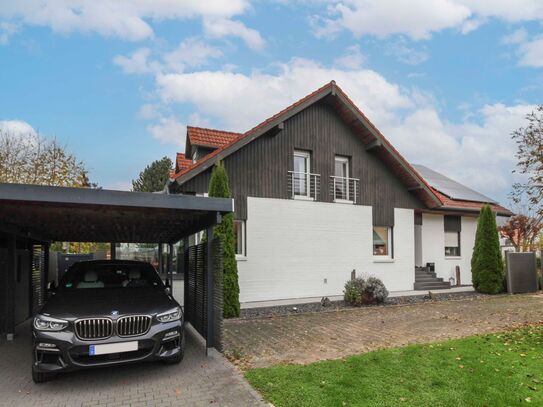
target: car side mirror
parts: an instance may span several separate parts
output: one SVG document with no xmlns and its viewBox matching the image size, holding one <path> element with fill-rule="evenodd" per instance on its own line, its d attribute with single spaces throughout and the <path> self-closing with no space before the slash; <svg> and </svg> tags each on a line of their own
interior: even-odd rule
<svg viewBox="0 0 543 407">
<path fill-rule="evenodd" d="M 48 282 L 47 285 L 46 290 L 48 298 L 49 297 L 55 293 L 57 287 L 55 281 L 52 280 Z"/>
<path fill-rule="evenodd" d="M 171 293 L 170 287 L 166 287 L 165 289 L 165 293 L 168 295 L 172 294 Z"/>
</svg>

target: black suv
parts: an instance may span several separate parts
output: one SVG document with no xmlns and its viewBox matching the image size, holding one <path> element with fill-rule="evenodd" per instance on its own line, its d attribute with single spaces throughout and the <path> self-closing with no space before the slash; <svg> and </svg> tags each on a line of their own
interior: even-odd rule
<svg viewBox="0 0 543 407">
<path fill-rule="evenodd" d="M 182 309 L 170 294 L 170 288 L 166 287 L 156 271 L 148 262 L 104 260 L 75 263 L 63 276 L 57 288 L 51 287 L 51 296 L 32 321 L 33 353 L 32 378 L 36 383 L 51 379 L 56 373 L 93 367 L 108 366 L 139 361 L 162 360 L 168 363 L 180 363 L 183 357 L 185 341 Z"/>
</svg>

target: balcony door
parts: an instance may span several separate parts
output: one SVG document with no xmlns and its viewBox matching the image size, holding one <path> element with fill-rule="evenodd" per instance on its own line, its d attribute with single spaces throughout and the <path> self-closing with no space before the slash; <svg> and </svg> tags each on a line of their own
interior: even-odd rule
<svg viewBox="0 0 543 407">
<path fill-rule="evenodd" d="M 335 156 L 335 173 L 334 184 L 335 200 L 350 200 L 349 187 L 349 160 L 347 157 Z"/>
<path fill-rule="evenodd" d="M 294 158 L 293 187 L 295 198 L 296 196 L 303 197 L 310 197 L 310 158 L 310 153 L 305 151 L 294 151 Z"/>
</svg>

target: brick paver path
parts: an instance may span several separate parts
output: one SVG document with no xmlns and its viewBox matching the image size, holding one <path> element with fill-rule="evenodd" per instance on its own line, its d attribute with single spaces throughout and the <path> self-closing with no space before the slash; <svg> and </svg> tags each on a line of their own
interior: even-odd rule
<svg viewBox="0 0 543 407">
<path fill-rule="evenodd" d="M 266 405 L 244 379 L 239 371 L 220 354 L 209 357 L 205 357 L 205 351 L 189 335 L 187 339 L 187 351 L 183 362 L 178 365 L 166 366 L 159 362 L 140 363 L 131 365 L 74 372 L 59 376 L 56 380 L 37 385 L 30 380 L 31 358 L 29 327 L 20 330 L 20 334 L 13 343 L 0 339 L 0 406 L 56 406 L 214 406 L 249 407 Z"/>
<path fill-rule="evenodd" d="M 235 357 L 241 357 L 246 367 L 264 367 L 279 363 L 308 363 L 324 359 L 331 359 L 381 348 L 441 340 L 497 331 L 520 324 L 532 322 L 539 322 L 543 320 L 543 294 L 533 295 L 500 296 L 442 302 L 431 302 L 411 305 L 376 307 L 248 320 L 231 320 L 226 322 L 226 347 L 228 352 Z"/>
</svg>

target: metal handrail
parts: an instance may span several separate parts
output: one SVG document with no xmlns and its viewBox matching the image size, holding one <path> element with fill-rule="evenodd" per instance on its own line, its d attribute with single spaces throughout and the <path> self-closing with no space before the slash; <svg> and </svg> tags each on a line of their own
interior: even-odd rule
<svg viewBox="0 0 543 407">
<path fill-rule="evenodd" d="M 320 193 L 320 174 L 291 171 L 288 171 L 288 191 L 292 199 L 306 197 L 309 199 L 317 200 Z"/>
<path fill-rule="evenodd" d="M 330 176 L 330 194 L 333 198 L 334 201 L 346 201 L 355 203 L 358 203 L 358 189 L 359 179 L 355 178 L 335 176 Z"/>
</svg>

